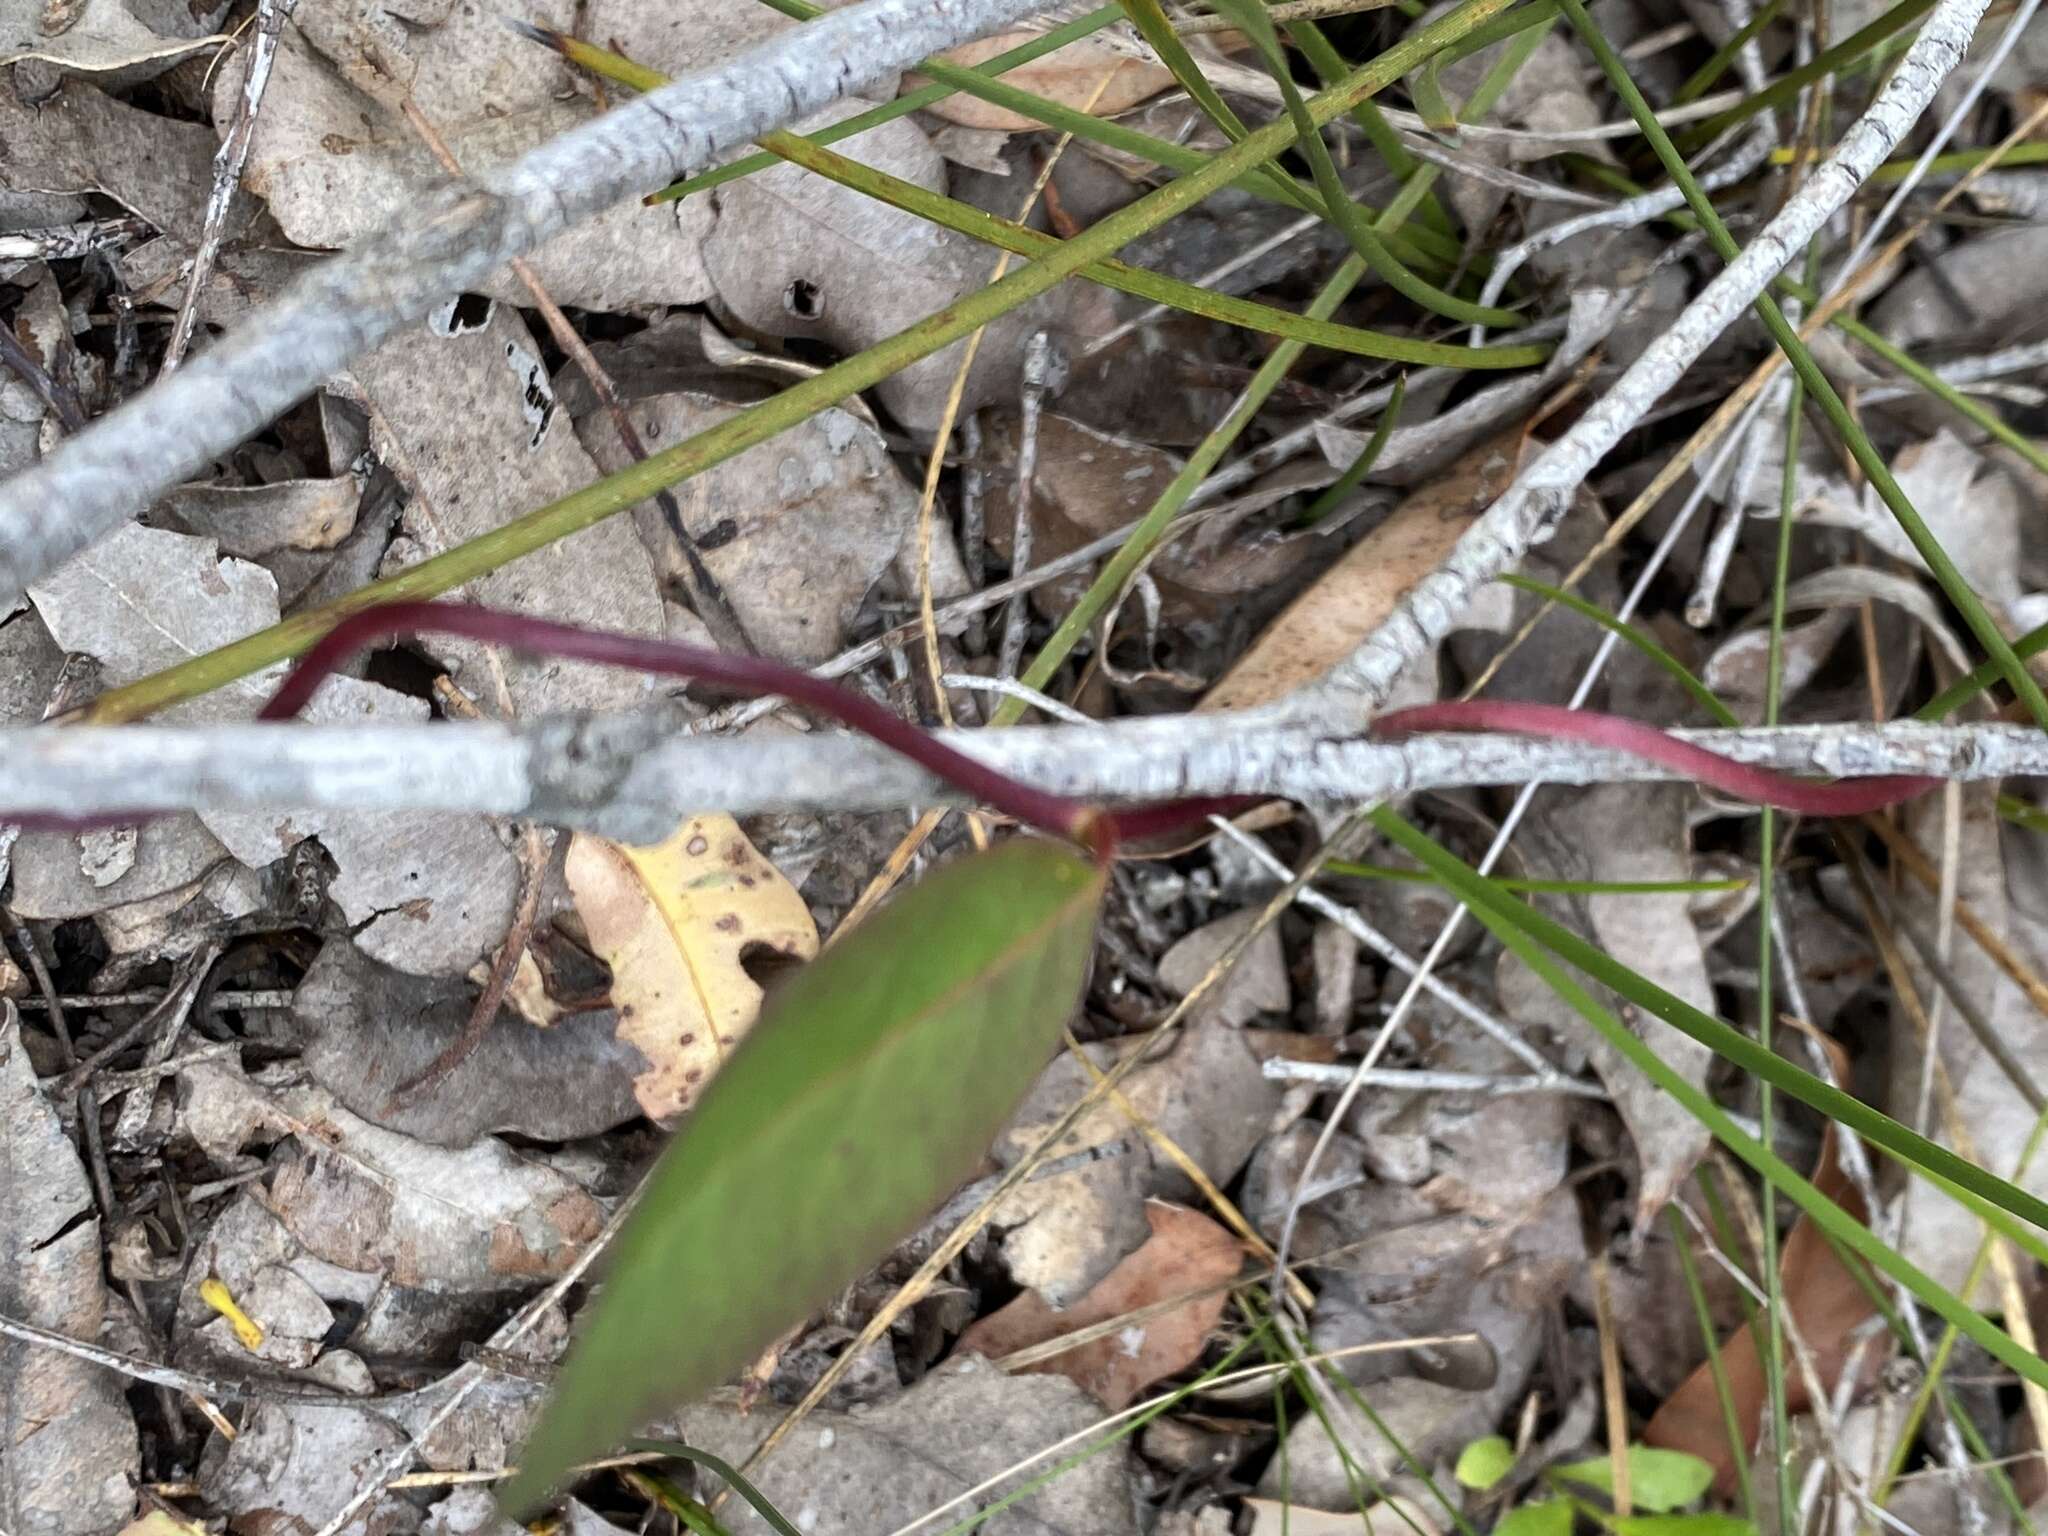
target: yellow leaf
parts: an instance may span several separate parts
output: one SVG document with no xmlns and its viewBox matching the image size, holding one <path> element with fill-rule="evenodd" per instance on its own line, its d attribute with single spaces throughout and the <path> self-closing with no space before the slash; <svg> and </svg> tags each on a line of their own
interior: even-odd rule
<svg viewBox="0 0 2048 1536">
<path fill-rule="evenodd" d="M 244 1349 L 253 1353 L 263 1345 L 265 1334 L 262 1325 L 250 1317 L 235 1301 L 226 1284 L 216 1277 L 209 1277 L 200 1285 L 199 1296 L 202 1301 L 228 1320 L 238 1341 Z"/>
<path fill-rule="evenodd" d="M 161 1510 L 151 1510 L 122 1529 L 118 1536 L 206 1536 L 204 1525 L 182 1519 L 172 1513 Z"/>
<path fill-rule="evenodd" d="M 638 1047 L 650 1065 L 635 1081 L 636 1097 L 649 1117 L 666 1120 L 687 1110 L 758 1017 L 763 993 L 741 963 L 750 950 L 764 949 L 793 961 L 817 954 L 818 935 L 807 906 L 791 884 L 755 849 L 730 817 L 709 815 L 688 819 L 668 840 L 651 847 L 629 847 L 579 833 L 567 853 L 564 872 L 594 949 L 611 967 L 619 1038 Z"/>
</svg>

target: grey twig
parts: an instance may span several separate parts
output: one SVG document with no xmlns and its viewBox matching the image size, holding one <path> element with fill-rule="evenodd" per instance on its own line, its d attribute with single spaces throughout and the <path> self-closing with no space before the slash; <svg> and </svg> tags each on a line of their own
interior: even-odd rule
<svg viewBox="0 0 2048 1536">
<path fill-rule="evenodd" d="M 1462 536 L 1446 563 L 1411 589 L 1397 610 L 1317 687 L 1292 701 L 1299 717 L 1361 722 L 1370 716 L 1406 665 L 1440 642 L 1480 588 L 1503 571 L 1515 568 L 1531 546 L 1547 538 L 1585 478 L 1862 185 L 1913 125 L 1964 53 L 1989 0 L 1940 0 L 1867 111 L 1850 127 L 1835 151 L 1748 245 L 1627 368 L 1611 389 L 1525 469 L 1482 518 Z"/>
<path fill-rule="evenodd" d="M 0 487 L 0 599 L 39 578 L 279 415 L 360 353 L 567 227 L 623 199 L 702 170 L 727 152 L 936 53 L 989 34 L 1047 6 L 1051 0 L 865 0 L 762 42 L 718 66 L 691 73 L 571 130 L 480 181 L 452 182 L 420 196 L 392 223 L 351 250 L 308 271 L 221 341 Z"/>
<path fill-rule="evenodd" d="M 282 30 L 299 0 L 258 0 L 245 82 L 231 125 L 215 157 L 213 182 L 185 293 L 168 340 L 162 371 L 167 375 L 177 369 L 184 356 L 196 326 L 199 303 L 217 260 L 229 213 L 253 139 L 257 115 L 271 72 Z"/>
<path fill-rule="evenodd" d="M 633 841 L 658 840 L 687 813 L 712 805 L 733 813 L 899 810 L 958 798 L 918 766 L 863 737 L 831 731 L 732 738 L 680 734 L 665 713 L 500 723 L 70 727 L 0 729 L 0 818 L 109 817 L 196 809 L 468 812 L 594 829 Z M 1058 726 L 937 733 L 946 744 L 1048 790 L 1100 802 L 1145 802 L 1195 795 L 1269 795 L 1326 805 L 1353 804 L 1436 788 L 1663 781 L 1682 775 L 1614 750 L 1500 734 L 1428 735 L 1385 741 L 1319 726 L 1278 724 L 1256 716 L 1131 718 L 1089 728 Z M 1952 726 L 1897 723 L 1675 731 L 1673 735 L 1743 763 L 1832 778 L 1912 773 L 1968 781 L 2048 774 L 2048 735 L 2004 723 Z"/>
</svg>

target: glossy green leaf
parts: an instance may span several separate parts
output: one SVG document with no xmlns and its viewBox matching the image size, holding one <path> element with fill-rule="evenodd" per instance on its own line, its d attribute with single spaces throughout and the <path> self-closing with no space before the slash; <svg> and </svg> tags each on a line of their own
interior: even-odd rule
<svg viewBox="0 0 2048 1536">
<path fill-rule="evenodd" d="M 1454 1475 L 1459 1483 L 1469 1488 L 1482 1491 L 1498 1484 L 1513 1467 L 1516 1458 L 1511 1444 L 1503 1437 L 1495 1435 L 1470 1442 L 1462 1451 L 1454 1469 Z"/>
<path fill-rule="evenodd" d="M 1073 850 L 1022 839 L 947 866 L 900 898 L 796 975 L 769 1000 L 757 1025 L 711 1084 L 648 1179 L 639 1208 L 616 1239 L 608 1276 L 502 1500 L 509 1511 L 530 1508 L 578 1461 L 605 1451 L 661 1410 L 709 1393 L 867 1268 L 971 1172 L 1047 1058 L 1076 1003 L 1091 952 L 1102 874 Z"/>
<path fill-rule="evenodd" d="M 1713 1482 L 1714 1471 L 1705 1460 L 1684 1452 L 1633 1444 L 1627 1450 L 1632 1505 L 1654 1513 L 1670 1512 L 1699 1498 Z M 1593 1488 L 1610 1495 L 1614 1492 L 1613 1460 L 1608 1455 L 1557 1466 L 1555 1476 Z"/>
<path fill-rule="evenodd" d="M 1573 1507 L 1563 1500 L 1547 1500 L 1526 1504 L 1508 1512 L 1494 1528 L 1493 1536 L 1571 1536 L 1574 1524 Z"/>
</svg>

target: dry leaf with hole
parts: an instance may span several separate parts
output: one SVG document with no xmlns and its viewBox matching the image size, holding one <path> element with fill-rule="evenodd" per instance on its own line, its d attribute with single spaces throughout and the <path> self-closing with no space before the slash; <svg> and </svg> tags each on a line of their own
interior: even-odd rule
<svg viewBox="0 0 2048 1536">
<path fill-rule="evenodd" d="M 1126 1327 L 1021 1369 L 1066 1376 L 1111 1410 L 1124 1408 L 1149 1386 L 1194 1364 L 1222 1316 L 1227 1298 L 1225 1284 L 1237 1275 L 1243 1258 L 1239 1242 L 1229 1231 L 1197 1211 L 1155 1199 L 1145 1205 L 1152 1236 L 1067 1310 L 1056 1310 L 1031 1290 L 966 1329 L 958 1347 L 996 1359 L 1175 1298 L 1187 1298 L 1160 1315 L 1131 1319 Z"/>
<path fill-rule="evenodd" d="M 651 1118 L 666 1120 L 685 1112 L 757 1019 L 764 993 L 744 964 L 757 953 L 799 962 L 818 953 L 818 935 L 807 906 L 790 882 L 757 851 L 730 817 L 713 815 L 689 818 L 666 842 L 637 848 L 578 833 L 569 847 L 564 872 L 594 949 L 613 969 L 612 997 L 619 1016 L 618 1037 L 638 1048 L 650 1064 L 633 1084 L 640 1105 Z"/>
</svg>

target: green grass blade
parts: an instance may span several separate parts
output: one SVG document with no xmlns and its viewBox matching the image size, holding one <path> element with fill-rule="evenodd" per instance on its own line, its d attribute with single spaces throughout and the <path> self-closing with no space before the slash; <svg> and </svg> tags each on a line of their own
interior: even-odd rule
<svg viewBox="0 0 2048 1536">
<path fill-rule="evenodd" d="M 1949 599 L 2038 722 L 2048 728 L 2048 696 L 2020 663 L 1999 627 L 1918 514 L 1865 433 L 1773 299 L 1763 293 L 1753 306 L 1809 393 L 1828 418 Z M 1740 249 L 1637 88 L 1620 57 L 1588 17 L 1580 0 L 1559 0 L 1567 16 L 1595 56 L 1724 261 L 1735 261 Z M 1874 26 L 1924 2 L 1907 0 Z"/>
<path fill-rule="evenodd" d="M 1564 607 L 1614 634 L 1667 673 L 1719 724 L 1728 728 L 1739 728 L 1741 722 L 1710 688 L 1679 660 L 1643 630 L 1621 620 L 1575 594 L 1518 573 L 1507 573 L 1497 579 Z"/>
<path fill-rule="evenodd" d="M 1453 368 L 1506 368 L 1532 366 L 1549 355 L 1546 347 L 1477 348 L 1425 341 L 1340 324 L 1208 290 L 1109 258 L 1084 266 L 1076 275 L 1114 289 L 1209 319 L 1337 351 L 1391 361 L 1422 362 Z M 800 137 L 779 131 L 760 140 L 777 155 L 885 203 L 1001 249 L 1038 259 L 1062 245 L 1058 238 L 977 209 L 809 143 Z"/>
<path fill-rule="evenodd" d="M 1298 360 L 1303 349 L 1300 343 L 1285 341 L 1273 349 L 1223 421 L 1204 438 L 1119 549 L 1056 628 L 1021 679 L 1026 688 L 1043 691 L 1060 666 L 1148 560 L 1170 524 Z M 1364 263 L 1355 255 L 1347 258 L 1310 303 L 1309 314 L 1320 315 L 1334 311 L 1364 274 Z M 1021 718 L 1027 707 L 1016 695 L 1003 698 L 990 719 L 993 725 L 1006 726 Z"/>
<path fill-rule="evenodd" d="M 655 1413 L 711 1391 L 852 1280 L 970 1173 L 1052 1051 L 1078 999 L 1091 954 L 1104 873 L 1067 847 L 1021 839 L 945 866 L 785 982 L 693 1109 L 655 1168 L 610 1255 L 610 1269 L 500 1502 L 510 1511 L 527 1510 L 581 1461 L 606 1450 Z"/>
<path fill-rule="evenodd" d="M 1938 722 L 2001 680 L 2004 673 L 1996 661 L 1988 661 L 1977 666 L 1916 711 L 1912 718 L 1927 723 Z M 2013 640 L 2013 651 L 2021 660 L 2028 660 L 2048 650 L 2048 624 L 2044 624 Z"/>
<path fill-rule="evenodd" d="M 2048 1203 L 2026 1190 L 1980 1168 L 1870 1106 L 1762 1048 L 1748 1036 L 1650 982 L 1603 952 L 1572 930 L 1481 880 L 1464 864 L 1401 819 L 1382 809 L 1373 815 L 1374 824 L 1427 867 L 1444 877 L 1455 893 L 1478 911 L 1485 908 L 1595 981 L 1772 1086 L 1842 1124 L 1888 1152 L 2037 1257 L 2048 1259 Z"/>
<path fill-rule="evenodd" d="M 704 1467 L 742 1497 L 779 1536 L 803 1536 L 760 1491 L 757 1487 L 736 1468 L 711 1452 L 676 1441 L 660 1440 L 634 1440 L 626 1443 L 629 1450 L 657 1453 Z"/>
<path fill-rule="evenodd" d="M 1746 1516 L 1754 1520 L 1755 1503 L 1749 1468 L 1749 1448 L 1743 1443 L 1739 1421 L 1710 1308 L 1692 1250 L 1690 1231 L 1675 1202 L 1665 1209 L 1684 1283 L 1701 1330 L 1711 1377 L 1714 1383 L 1739 1487 L 1740 1506 Z"/>
<path fill-rule="evenodd" d="M 1215 0 L 1217 10 L 1237 22 L 1250 38 L 1280 90 L 1287 112 L 1297 129 L 1297 148 L 1307 156 L 1314 180 L 1328 214 L 1375 275 L 1416 304 L 1453 321 L 1490 326 L 1518 326 L 1526 322 L 1512 311 L 1468 303 L 1438 288 L 1404 266 L 1379 235 L 1374 221 L 1352 199 L 1344 185 L 1318 127 L 1310 120 L 1304 100 L 1293 81 L 1279 37 L 1260 0 Z"/>
<path fill-rule="evenodd" d="M 1359 454 L 1332 485 L 1326 488 L 1301 515 L 1300 523 L 1305 526 L 1314 524 L 1326 516 L 1362 483 L 1382 454 L 1398 421 L 1405 399 L 1407 377 L 1404 372 L 1396 380 L 1388 402 L 1381 412 L 1373 434 Z"/>
<path fill-rule="evenodd" d="M 1902 0 L 1896 5 L 1847 38 L 1815 55 L 1807 64 L 1786 71 L 1764 89 L 1723 112 L 1692 126 L 1688 136 L 1689 142 L 1706 143 L 1730 127 L 1764 111 L 1776 111 L 1793 103 L 1805 87 L 1823 78 L 1855 67 L 1863 58 L 1933 8 L 1934 0 Z"/>
<path fill-rule="evenodd" d="M 2048 1385 L 2048 1365 L 1901 1256 L 1740 1127 L 1701 1090 L 1693 1086 L 1551 958 L 1552 950 L 1612 988 L 1612 974 L 1598 974 L 1544 930 L 1558 928 L 1521 904 L 1489 888 L 1488 881 L 1384 807 L 1371 815 L 1376 827 L 1412 855 L 1438 871 L 1479 919 L 1640 1072 L 1682 1105 L 1720 1141 L 1796 1204 L 1826 1235 L 1908 1289 L 1926 1305 L 2026 1380 Z M 2011 1206 L 2039 1222 L 2048 1213 L 2035 1198 L 1984 1173 L 1826 1085 L 1774 1058 L 1773 1085 L 1802 1099 L 1921 1168 L 1930 1153 L 1974 1183 L 2001 1187 Z M 1735 1030 L 1710 1021 L 1747 1049 L 1738 1064 L 1762 1076 L 1761 1050 Z M 1722 1041 L 1680 1026 L 1724 1055 Z M 1607 973 L 1624 970 L 1602 955 Z"/>
<path fill-rule="evenodd" d="M 1683 105 L 1704 95 L 1720 78 L 1744 47 L 1778 16 L 1785 6 L 1785 0 L 1767 0 L 1744 25 L 1716 50 L 1706 63 L 1683 83 L 1673 97 L 1673 106 Z"/>
</svg>

